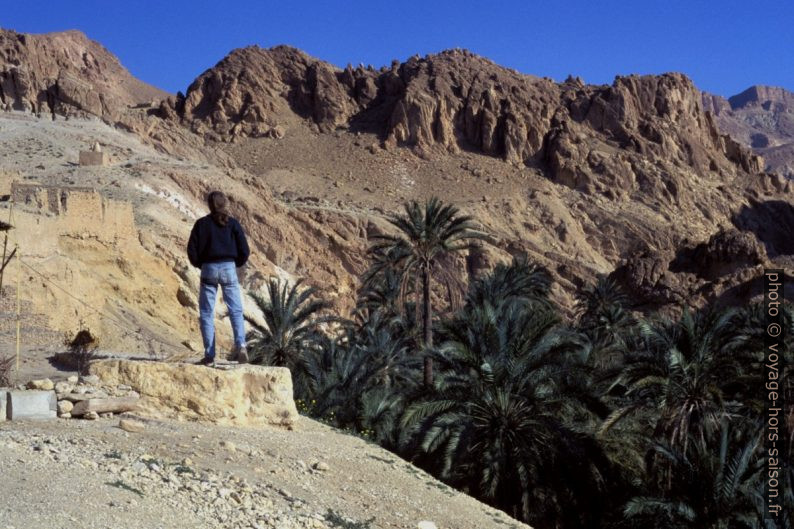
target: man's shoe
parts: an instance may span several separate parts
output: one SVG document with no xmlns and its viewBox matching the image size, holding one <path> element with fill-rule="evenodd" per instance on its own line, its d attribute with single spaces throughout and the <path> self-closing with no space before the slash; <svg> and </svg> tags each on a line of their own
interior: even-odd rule
<svg viewBox="0 0 794 529">
<path fill-rule="evenodd" d="M 249 363 L 249 358 L 248 356 L 246 347 L 242 347 L 238 349 L 237 355 L 237 359 L 238 363 Z"/>
<path fill-rule="evenodd" d="M 247 352 L 246 346 L 235 346 L 235 347 L 230 357 L 230 360 L 235 361 L 239 363 L 249 363 L 249 358 Z"/>
<path fill-rule="evenodd" d="M 203 359 L 196 363 L 199 365 L 205 365 L 210 367 L 214 367 L 216 366 L 215 359 L 214 357 L 209 357 L 205 356 Z"/>
</svg>

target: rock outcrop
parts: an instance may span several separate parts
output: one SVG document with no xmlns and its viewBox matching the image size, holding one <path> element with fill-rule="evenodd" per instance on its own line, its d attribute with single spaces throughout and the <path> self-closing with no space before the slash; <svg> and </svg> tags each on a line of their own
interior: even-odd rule
<svg viewBox="0 0 794 529">
<path fill-rule="evenodd" d="M 635 302 L 642 308 L 685 304 L 699 305 L 705 302 L 719 302 L 722 294 L 759 279 L 764 266 L 773 267 L 763 245 L 753 233 L 730 228 L 718 231 L 707 240 L 697 243 L 684 242 L 676 252 L 671 248 L 647 248 L 628 257 L 611 275 L 627 292 L 632 292 Z M 729 302 L 741 302 L 740 297 Z M 748 292 L 744 299 L 751 297 Z"/>
<path fill-rule="evenodd" d="M 142 414 L 180 419 L 210 421 L 215 423 L 254 426 L 266 425 L 292 428 L 298 416 L 292 393 L 292 382 L 289 370 L 285 368 L 242 365 L 225 370 L 195 365 L 145 361 L 117 360 L 103 360 L 91 363 L 90 372 L 100 377 L 104 384 L 115 385 L 128 385 L 141 395 L 136 410 Z"/>
<path fill-rule="evenodd" d="M 66 116 L 91 114 L 111 121 L 127 107 L 142 104 L 165 98 L 168 94 L 133 77 L 120 63 L 116 57 L 95 41 L 89 40 L 82 32 L 74 31 L 35 35 L 19 33 L 0 29 L 0 109 L 25 111 Z"/>
<path fill-rule="evenodd" d="M 586 85 L 575 78 L 562 83 L 520 74 L 464 50 L 451 50 L 423 58 L 415 57 L 379 71 L 361 66 L 340 70 L 294 49 L 282 46 L 266 50 L 256 47 L 237 49 L 190 84 L 186 95 L 160 108 L 164 118 L 182 117 L 194 131 L 222 140 L 237 136 L 282 136 L 300 118 L 311 120 L 324 133 L 339 127 L 378 131 L 386 147 L 409 146 L 423 154 L 475 150 L 515 164 L 547 164 L 554 179 L 582 190 L 617 184 L 630 190 L 639 178 L 658 178 L 660 174 L 638 175 L 637 155 L 672 165 L 689 167 L 698 174 L 721 171 L 736 163 L 749 173 L 761 172 L 763 165 L 751 152 L 719 134 L 710 116 L 704 112 L 699 90 L 682 74 L 618 77 L 611 86 Z"/>
</svg>

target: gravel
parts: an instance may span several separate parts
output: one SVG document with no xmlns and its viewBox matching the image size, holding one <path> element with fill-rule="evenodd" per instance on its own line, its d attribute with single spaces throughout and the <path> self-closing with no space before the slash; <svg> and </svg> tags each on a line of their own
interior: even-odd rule
<svg viewBox="0 0 794 529">
<path fill-rule="evenodd" d="M 377 446 L 302 417 L 294 431 L 223 427 L 208 424 L 153 420 L 127 413 L 108 418 L 4 422 L 0 427 L 0 499 L 0 529 L 69 528 L 279 528 L 340 528 L 353 529 L 438 527 L 450 529 L 528 527 L 439 482 L 422 471 Z M 120 420 L 134 420 L 143 426 L 138 434 L 119 428 Z"/>
</svg>

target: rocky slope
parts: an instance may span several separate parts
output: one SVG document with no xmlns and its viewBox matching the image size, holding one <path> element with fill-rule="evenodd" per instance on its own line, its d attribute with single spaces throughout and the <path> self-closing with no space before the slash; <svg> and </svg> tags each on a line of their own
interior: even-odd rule
<svg viewBox="0 0 794 529">
<path fill-rule="evenodd" d="M 752 148 L 755 152 L 764 157 L 768 170 L 777 172 L 790 178 L 794 178 L 794 93 L 778 87 L 756 85 L 749 88 L 741 93 L 728 98 L 703 93 L 704 107 L 714 114 L 718 128 L 729 134 L 743 144 Z"/>
<path fill-rule="evenodd" d="M 352 436 L 296 414 L 289 371 L 284 368 L 226 364 L 224 369 L 172 363 L 108 360 L 91 363 L 89 376 L 52 371 L 53 378 L 31 380 L 3 396 L 0 420 L 0 463 L 4 479 L 0 481 L 0 496 L 9 500 L 0 504 L 0 526 L 5 528 L 178 527 L 309 529 L 342 528 L 468 529 L 528 527 L 446 485 L 362 437 Z M 13 402 L 23 401 L 24 395 L 59 399 L 49 418 L 29 419 L 34 406 L 14 408 Z M 50 410 L 45 399 L 41 413 Z M 11 411 L 6 422 L 6 400 Z"/>
<path fill-rule="evenodd" d="M 217 426 L 209 424 L 146 419 L 127 413 L 93 420 L 61 419 L 49 421 L 20 421 L 0 423 L 0 465 L 3 469 L 0 496 L 10 499 L 0 504 L 0 524 L 5 528 L 133 528 L 146 527 L 181 528 L 189 526 L 218 529 L 244 528 L 267 529 L 399 528 L 436 527 L 440 529 L 528 528 L 502 513 L 444 485 L 417 468 L 365 440 L 338 431 L 303 417 L 294 431 Z M 135 418 L 146 426 L 142 432 L 129 433 L 119 428 L 119 418 Z"/>
<path fill-rule="evenodd" d="M 184 245 L 194 220 L 204 212 L 203 196 L 212 184 L 224 187 L 235 197 L 234 211 L 246 224 L 254 251 L 245 287 L 256 292 L 270 274 L 289 278 L 306 274 L 325 286 L 328 297 L 339 301 L 339 310 L 350 306 L 354 279 L 345 267 L 364 266 L 362 234 L 372 222 L 362 216 L 305 211 L 275 201 L 267 190 L 244 174 L 197 161 L 187 161 L 157 152 L 134 136 L 95 120 L 37 118 L 26 114 L 6 113 L 0 116 L 0 218 L 8 221 L 13 196 L 13 230 L 9 231 L 11 248 L 18 244 L 24 264 L 20 295 L 27 311 L 39 316 L 23 320 L 23 345 L 41 345 L 41 319 L 48 321 L 58 340 L 49 337 L 50 346 L 59 347 L 63 332 L 74 332 L 81 321 L 100 337 L 105 350 L 160 356 L 191 354 L 182 341 L 196 349 L 198 274 L 187 263 Z M 109 167 L 81 167 L 76 164 L 78 151 L 99 140 L 112 160 Z M 2 290 L 14 313 L 18 265 L 10 264 Z M 7 329 L 5 323 L 0 328 L 0 354 L 14 350 L 15 325 Z M 229 325 L 220 318 L 224 313 L 221 305 L 218 324 L 222 348 L 228 346 Z M 53 209 L 47 198 L 56 194 L 61 207 Z M 347 247 L 324 242 L 338 239 L 351 241 Z"/>
<path fill-rule="evenodd" d="M 143 246 L 166 265 L 169 292 L 193 288 L 182 260 L 183 240 L 192 218 L 202 210 L 201 197 L 212 187 L 226 188 L 255 245 L 259 283 L 269 273 L 308 277 L 343 312 L 351 307 L 357 277 L 366 267 L 365 249 L 371 235 L 388 228 L 383 218 L 408 200 L 440 195 L 475 217 L 492 237 L 472 259 L 485 267 L 523 252 L 549 268 L 557 281 L 553 295 L 564 307 L 571 308 L 576 287 L 600 274 L 613 274 L 640 296 L 640 309 L 664 308 L 685 301 L 698 305 L 710 300 L 742 301 L 756 292 L 762 266 L 789 266 L 791 251 L 784 232 L 793 221 L 791 183 L 765 171 L 763 160 L 719 130 L 692 81 L 680 74 L 618 77 L 611 86 L 588 86 L 573 77 L 562 83 L 520 74 L 463 50 L 452 50 L 378 69 L 363 66 L 340 69 L 287 46 L 267 50 L 253 47 L 236 50 L 197 78 L 184 93 L 152 105 L 81 108 L 98 116 L 117 130 L 108 135 L 118 146 L 140 140 L 156 151 L 129 164 L 143 146 L 129 147 L 106 172 L 63 167 L 62 137 L 49 139 L 47 170 L 31 170 L 27 162 L 3 163 L 35 180 L 59 182 L 64 174 L 102 189 L 113 183 L 135 211 Z M 5 51 L 3 70 L 54 71 L 65 61 L 58 52 L 41 52 L 33 63 L 23 63 L 21 53 Z M 172 321 L 189 321 L 191 297 L 182 293 L 179 306 L 164 307 Z M 44 36 L 16 36 L 17 42 L 74 40 L 69 50 L 86 37 L 70 33 Z M 90 93 L 109 101 L 105 83 L 94 82 Z M 744 263 L 739 267 L 698 267 L 723 259 Z M 154 327 L 160 306 L 137 320 Z M 54 103 L 55 117 L 71 110 Z M 128 72 L 113 76 L 121 87 Z M 193 325 L 178 324 L 188 336 Z M 53 50 L 53 45 L 38 44 L 36 49 Z M 157 200 L 141 192 L 153 189 Z"/>
</svg>

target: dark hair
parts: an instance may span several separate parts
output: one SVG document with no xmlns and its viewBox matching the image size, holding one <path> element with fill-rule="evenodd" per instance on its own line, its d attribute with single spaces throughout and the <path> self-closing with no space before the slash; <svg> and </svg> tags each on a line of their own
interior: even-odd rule
<svg viewBox="0 0 794 529">
<path fill-rule="evenodd" d="M 229 220 L 228 205 L 228 200 L 225 194 L 219 191 L 212 191 L 207 197 L 207 201 L 213 220 L 221 226 L 226 226 Z"/>
</svg>

